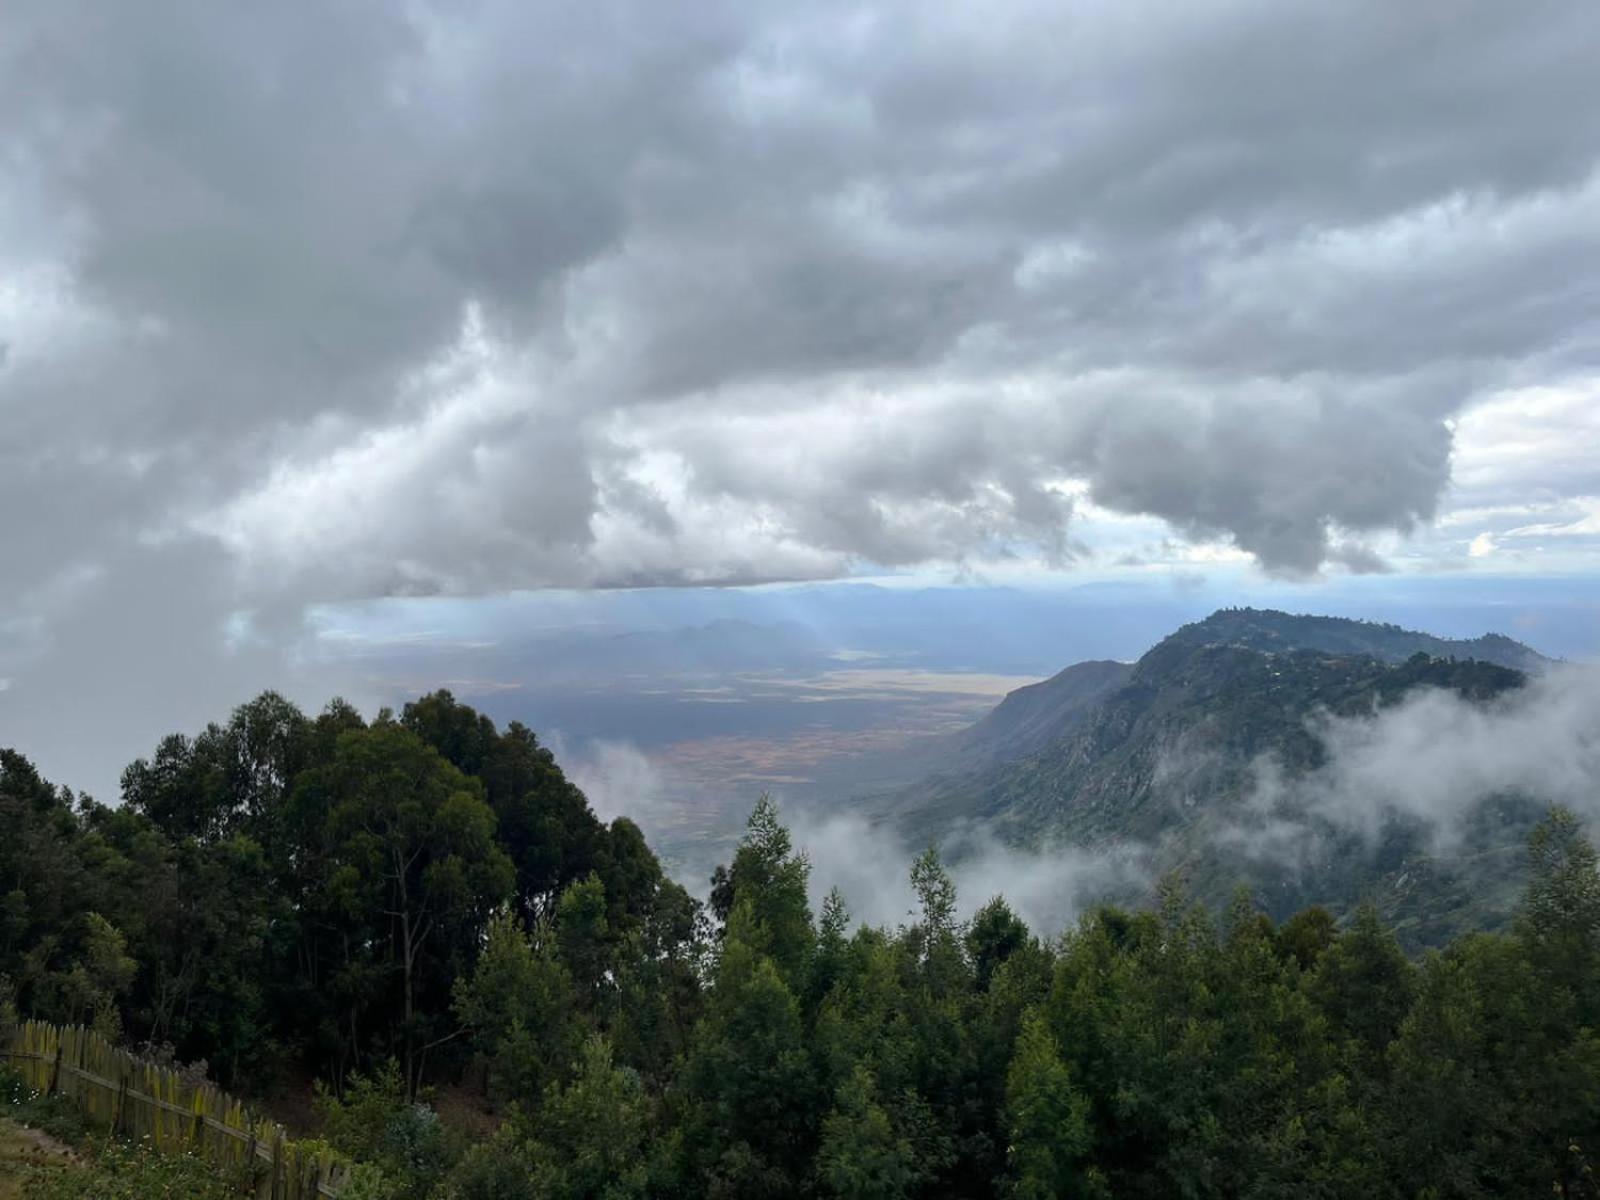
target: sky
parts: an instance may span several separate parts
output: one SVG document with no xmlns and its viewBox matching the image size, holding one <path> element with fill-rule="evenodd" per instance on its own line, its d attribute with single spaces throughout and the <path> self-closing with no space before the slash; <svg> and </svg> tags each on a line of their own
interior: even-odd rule
<svg viewBox="0 0 1600 1200">
<path fill-rule="evenodd" d="M 865 579 L 980 586 L 1133 579 L 1182 588 L 1292 586 L 1308 610 L 1356 578 L 1402 593 L 1418 579 L 1520 580 L 1553 598 L 1600 571 L 1600 10 L 1582 0 L 1318 5 L 1273 2 L 912 4 L 413 2 L 233 5 L 9 0 L 0 19 L 0 737 L 77 783 L 271 684 L 313 698 L 362 688 L 321 644 L 328 614 L 409 601 L 491 606 L 508 595 L 604 596 L 621 589 L 747 588 Z"/>
</svg>

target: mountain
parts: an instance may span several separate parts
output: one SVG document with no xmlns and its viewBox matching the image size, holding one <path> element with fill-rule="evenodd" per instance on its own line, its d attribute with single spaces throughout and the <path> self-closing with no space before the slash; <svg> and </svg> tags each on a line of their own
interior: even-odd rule
<svg viewBox="0 0 1600 1200">
<path fill-rule="evenodd" d="M 1192 646 L 1232 646 L 1269 653 L 1297 650 L 1313 650 L 1336 656 L 1366 656 L 1390 663 L 1399 663 L 1419 653 L 1442 659 L 1467 659 L 1495 664 L 1527 673 L 1549 667 L 1551 660 L 1508 636 L 1492 632 L 1473 639 L 1447 639 L 1385 623 L 1248 608 L 1219 609 L 1206 619 L 1184 626 L 1161 643 Z"/>
<path fill-rule="evenodd" d="M 1134 670 L 1133 664 L 1103 660 L 1073 664 L 1047 680 L 1011 691 L 990 714 L 952 739 L 953 761 L 965 766 L 976 767 L 1027 757 L 1072 731 L 1105 697 L 1125 684 Z"/>
<path fill-rule="evenodd" d="M 1239 608 L 1220 612 L 1167 636 L 1134 664 L 1086 662 L 1007 696 L 991 714 L 956 739 L 960 750 L 926 778 L 876 802 L 880 813 L 917 841 L 956 839 L 973 828 L 1014 846 L 1141 847 L 1158 873 L 1179 868 L 1201 897 L 1219 903 L 1243 883 L 1273 912 L 1287 913 L 1312 902 L 1346 910 L 1366 894 L 1378 892 L 1391 918 L 1417 945 L 1447 937 L 1469 920 L 1490 923 L 1519 861 L 1514 850 L 1538 809 L 1509 797 L 1464 836 L 1460 853 L 1449 862 L 1428 857 L 1423 829 L 1394 822 L 1375 842 L 1360 838 L 1314 808 L 1264 813 L 1256 803 L 1260 765 L 1270 763 L 1291 779 L 1323 763 L 1326 753 L 1314 721 L 1320 714 L 1360 718 L 1395 703 L 1419 687 L 1441 688 L 1478 703 L 1515 690 L 1549 661 L 1519 642 L 1497 635 L 1457 642 L 1382 624 Z M 1271 855 L 1259 850 L 1265 835 L 1294 831 Z"/>
</svg>

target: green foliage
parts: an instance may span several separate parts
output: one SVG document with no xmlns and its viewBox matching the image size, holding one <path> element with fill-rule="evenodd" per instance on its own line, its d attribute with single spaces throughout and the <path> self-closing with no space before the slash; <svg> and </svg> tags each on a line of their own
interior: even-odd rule
<svg viewBox="0 0 1600 1200">
<path fill-rule="evenodd" d="M 611 959 L 607 915 L 608 908 L 606 890 L 597 874 L 591 873 L 586 879 L 572 883 L 562 893 L 557 906 L 556 935 L 562 958 L 577 987 L 589 1000 L 590 1008 L 594 1007 L 605 982 Z"/>
<path fill-rule="evenodd" d="M 1351 1039 L 1365 1069 L 1378 1076 L 1384 1071 L 1384 1056 L 1412 1005 L 1416 975 L 1391 932 L 1383 926 L 1375 908 L 1366 903 L 1359 908 L 1351 928 L 1333 940 L 1316 959 L 1314 968 L 1306 980 L 1306 989 L 1336 1033 Z"/>
<path fill-rule="evenodd" d="M 7 1067 L 0 1067 L 0 1104 L 6 1117 L 17 1124 L 41 1131 L 69 1145 L 77 1144 L 86 1137 L 88 1130 L 80 1111 L 70 1098 L 60 1095 L 46 1095 L 28 1085 L 21 1075 Z"/>
<path fill-rule="evenodd" d="M 1576 1018 L 1590 1027 L 1600 1023 L 1600 875 L 1595 848 L 1585 839 L 1574 813 L 1555 807 L 1530 836 L 1528 851 L 1529 883 L 1515 924 L 1545 985 L 1573 998 Z"/>
<path fill-rule="evenodd" d="M 818 1177 L 825 1194 L 849 1200 L 896 1200 L 914 1195 L 925 1177 L 917 1146 L 897 1129 L 890 1115 L 875 1099 L 876 1084 L 870 1072 L 859 1064 L 839 1089 L 833 1107 L 823 1121 L 817 1163 Z"/>
<path fill-rule="evenodd" d="M 161 1153 L 148 1141 L 132 1143 L 111 1139 L 85 1146 L 83 1169 L 39 1170 L 28 1183 L 23 1194 L 26 1200 L 83 1200 L 86 1196 L 99 1200 L 236 1200 L 245 1193 L 244 1180 L 218 1174 L 210 1165 L 193 1156 Z"/>
<path fill-rule="evenodd" d="M 950 932 L 954 923 L 956 899 L 955 885 L 943 865 L 936 847 L 929 846 L 913 863 L 911 870 L 911 883 L 918 900 L 923 926 L 930 938 L 940 937 Z"/>
<path fill-rule="evenodd" d="M 106 1021 L 240 1073 L 277 1060 L 327 1079 L 316 1100 L 328 1144 L 359 1161 L 345 1200 L 506 1200 L 663 1197 L 1238 1197 L 1247 1198 L 1596 1196 L 1591 1162 L 1600 1138 L 1600 866 L 1575 816 L 1553 810 L 1529 840 L 1525 896 L 1506 932 L 1470 934 L 1414 964 L 1377 906 L 1360 906 L 1343 924 L 1316 907 L 1276 923 L 1242 890 L 1223 909 L 1168 879 L 1150 906 L 1094 908 L 1058 939 L 1043 940 L 998 896 L 963 922 L 951 876 L 932 849 L 911 868 L 920 911 L 903 928 L 854 928 L 837 892 L 811 915 L 808 864 L 766 799 L 712 892 L 713 931 L 684 889 L 666 879 L 634 824 L 596 822 L 527 730 L 496 727 L 442 692 L 370 725 L 340 704 L 309 721 L 272 696 L 132 771 L 130 804 L 110 810 L 54 789 L 14 753 L 0 760 L 0 1003 L 20 1012 Z M 75 1183 L 108 1197 L 221 1196 L 230 1185 L 195 1164 L 112 1144 L 96 1147 Z M 78 1140 L 83 1132 L 67 1101 L 33 1097 L 0 1075 L 12 1117 Z M 477 1106 L 500 1126 L 471 1145 L 431 1107 L 426 1079 L 452 1084 L 445 1112 Z M 1201 694 L 1237 647 L 1207 645 L 1163 664 Z M 1481 676 L 1431 659 L 1400 664 L 1410 680 L 1441 672 L 1465 686 Z M 36 1181 L 42 1196 L 75 1195 L 63 1174 Z M 1307 659 L 1282 667 L 1302 682 L 1327 668 Z M 1276 718 L 1252 709 L 1235 733 Z"/>
<path fill-rule="evenodd" d="M 544 1196 L 527 1146 L 510 1123 L 500 1126 L 495 1134 L 471 1147 L 449 1177 L 444 1193 L 448 1200 L 543 1200 Z"/>
<path fill-rule="evenodd" d="M 649 1173 L 647 1159 L 651 1127 L 651 1103 L 636 1072 L 614 1065 L 611 1047 L 603 1037 L 594 1036 L 584 1045 L 575 1077 L 564 1087 L 552 1088 L 537 1119 L 528 1128 L 527 1154 L 531 1163 L 536 1195 L 554 1200 L 633 1200 L 648 1194 Z"/>
<path fill-rule="evenodd" d="M 486 1066 L 491 1092 L 498 1098 L 535 1103 L 572 1054 L 578 1034 L 577 999 L 567 967 L 556 954 L 552 931 L 543 924 L 532 938 L 515 916 L 503 912 L 490 920 L 484 947 L 471 975 L 457 979 L 454 1000 L 456 1016 L 472 1033 L 473 1043 Z"/>
<path fill-rule="evenodd" d="M 730 916 L 710 1002 L 696 1032 L 684 1074 L 690 1097 L 686 1119 L 686 1150 L 692 1169 L 705 1173 L 712 1192 L 729 1195 L 786 1194 L 801 1177 L 815 1119 L 814 1084 L 798 1002 L 773 961 L 761 948 L 771 943 L 755 914 L 754 899 L 742 893 Z"/>
<path fill-rule="evenodd" d="M 397 1200 L 422 1200 L 444 1178 L 460 1152 L 430 1106 L 421 1100 L 409 1100 L 400 1066 L 391 1060 L 369 1075 L 352 1073 L 341 1098 L 320 1085 L 315 1098 L 325 1140 L 338 1152 L 371 1167 L 365 1186 L 381 1196 L 391 1192 Z"/>
<path fill-rule="evenodd" d="M 1089 1100 L 1074 1084 L 1044 1017 L 1033 1013 L 1025 1019 L 1007 1075 L 1005 1117 L 1008 1140 L 1008 1171 L 1007 1194 L 1021 1200 L 1034 1200 L 1098 1194 L 1099 1182 L 1085 1166 L 1092 1140 Z"/>
<path fill-rule="evenodd" d="M 1031 936 L 1026 925 L 1011 909 L 1002 897 L 997 896 L 977 911 L 968 928 L 965 937 L 966 949 L 972 961 L 979 989 L 987 989 L 997 969 L 1028 944 Z"/>
<path fill-rule="evenodd" d="M 741 901 L 750 907 L 747 935 L 758 950 L 770 958 L 790 988 L 803 988 L 816 938 L 807 896 L 810 864 L 804 854 L 794 852 L 789 831 L 780 823 L 776 804 L 763 794 L 754 809 L 729 869 L 713 879 L 712 907 L 723 920 L 729 920 L 733 910 Z"/>
<path fill-rule="evenodd" d="M 459 971 L 460 936 L 482 927 L 492 911 L 512 894 L 515 868 L 494 839 L 495 816 L 483 798 L 482 786 L 459 771 L 413 733 L 390 721 L 340 735 L 331 762 L 308 771 L 296 786 L 316 794 L 328 813 L 330 888 L 338 908 L 379 918 L 368 931 L 369 944 L 386 948 L 387 967 L 399 990 L 399 1049 L 408 1093 L 414 1095 L 420 1083 L 420 1045 L 436 1032 L 430 1014 L 445 1007 L 428 1001 L 435 971 L 447 978 Z"/>
<path fill-rule="evenodd" d="M 1276 930 L 1275 939 L 1279 955 L 1292 958 L 1302 971 L 1309 971 L 1315 966 L 1323 954 L 1333 943 L 1337 935 L 1337 923 L 1332 913 L 1322 906 L 1313 906 L 1295 914 Z"/>
<path fill-rule="evenodd" d="M 107 1039 L 116 1040 L 122 1030 L 118 1003 L 133 981 L 139 964 L 126 953 L 126 939 L 121 931 L 97 912 L 85 913 L 81 957 L 65 974 L 60 985 L 67 1007 L 70 1024 L 90 1024 Z"/>
</svg>

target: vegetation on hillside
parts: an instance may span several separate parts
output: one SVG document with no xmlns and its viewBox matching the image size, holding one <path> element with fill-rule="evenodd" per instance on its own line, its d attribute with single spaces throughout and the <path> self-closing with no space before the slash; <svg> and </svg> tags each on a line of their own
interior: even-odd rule
<svg viewBox="0 0 1600 1200">
<path fill-rule="evenodd" d="M 965 765 L 904 788 L 888 805 L 910 840 L 926 842 L 974 825 L 1005 842 L 1036 847 L 1147 849 L 1158 873 L 1180 868 L 1199 897 L 1218 907 L 1243 883 L 1280 919 L 1309 904 L 1327 905 L 1342 916 L 1374 894 L 1411 948 L 1439 945 L 1465 930 L 1503 924 L 1515 902 L 1517 851 L 1543 808 L 1520 797 L 1498 797 L 1467 829 L 1458 852 L 1446 861 L 1432 858 L 1425 831 L 1400 819 L 1389 823 L 1375 840 L 1353 832 L 1284 791 L 1273 817 L 1306 829 L 1290 865 L 1280 855 L 1252 853 L 1241 836 L 1263 823 L 1255 791 L 1263 766 L 1291 781 L 1324 764 L 1326 752 L 1318 727 L 1328 718 L 1369 717 L 1425 689 L 1437 689 L 1478 704 L 1523 687 L 1528 676 L 1504 663 L 1546 661 L 1523 645 L 1496 635 L 1455 643 L 1383 624 L 1232 608 L 1176 631 L 1117 676 L 1094 663 L 1097 691 L 1085 692 L 1073 669 L 1010 698 L 970 732 Z M 1002 718 L 1010 704 L 1028 718 L 1025 743 Z M 1481 650 L 1498 659 L 1437 656 L 1429 650 Z"/>
<path fill-rule="evenodd" d="M 1452 639 L 1407 629 L 1391 623 L 1240 607 L 1219 609 L 1205 619 L 1181 627 L 1166 641 L 1191 646 L 1232 646 L 1272 653 L 1308 649 L 1339 657 L 1366 656 L 1396 665 L 1420 653 L 1430 658 L 1475 660 L 1529 673 L 1549 665 L 1550 661 L 1521 642 L 1496 632 L 1469 639 Z"/>
</svg>

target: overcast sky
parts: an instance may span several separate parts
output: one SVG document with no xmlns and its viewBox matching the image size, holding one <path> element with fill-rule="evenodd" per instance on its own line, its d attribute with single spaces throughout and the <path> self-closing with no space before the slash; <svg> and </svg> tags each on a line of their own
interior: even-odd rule
<svg viewBox="0 0 1600 1200">
<path fill-rule="evenodd" d="M 73 750 L 211 716 L 305 660 L 306 606 L 393 596 L 825 579 L 900 571 L 955 578 L 1230 568 L 1313 581 L 1355 571 L 1594 574 L 1600 554 L 1600 8 L 1585 0 L 1425 3 L 721 3 L 194 3 L 9 0 L 0 10 L 0 732 L 71 782 Z"/>
</svg>

